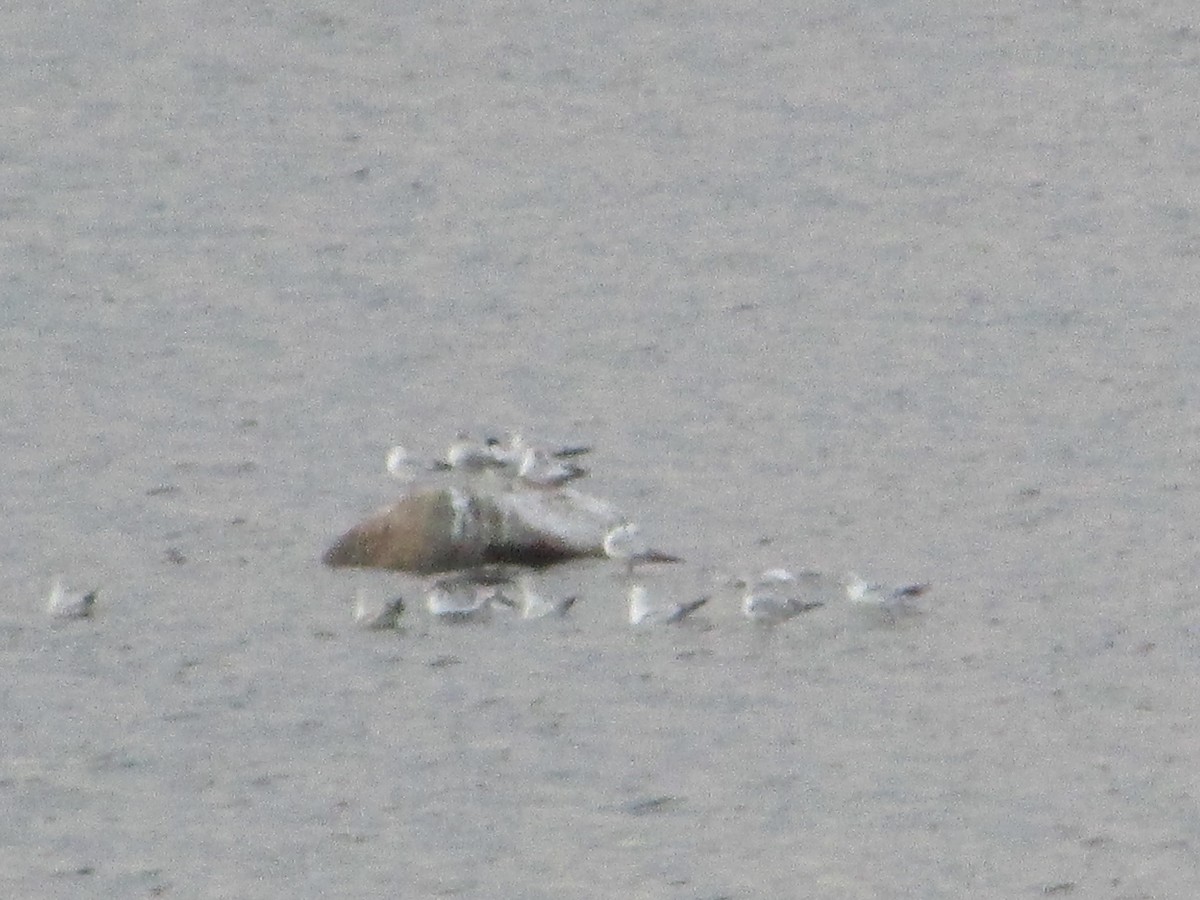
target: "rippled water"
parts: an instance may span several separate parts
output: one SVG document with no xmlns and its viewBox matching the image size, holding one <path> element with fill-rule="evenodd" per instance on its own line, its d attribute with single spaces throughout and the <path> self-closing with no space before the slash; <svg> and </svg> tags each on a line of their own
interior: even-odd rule
<svg viewBox="0 0 1200 900">
<path fill-rule="evenodd" d="M 1192 897 L 1198 879 L 1196 501 L 1197 68 L 1200 41 L 1187 3 L 1121 9 L 1080 4 L 937 8 L 915 2 L 786 4 L 329 4 L 304 8 L 190 3 L 106 10 L 80 3 L 8 14 L 0 173 L 0 363 L 6 527 L 0 549 L 3 756 L 0 760 L 0 891 L 4 896 L 927 897 Z M 582 594 L 566 620 L 437 628 L 413 600 L 398 634 L 361 633 L 349 614 L 356 584 L 411 591 L 403 577 L 324 570 L 316 560 L 332 537 L 395 494 L 382 455 L 397 440 L 433 453 L 460 428 L 517 428 L 595 442 L 590 489 L 618 503 L 688 564 L 657 573 L 656 588 L 684 599 L 725 576 L 777 565 L 935 582 L 922 617 L 894 628 L 861 619 L 838 600 L 765 636 L 738 618 L 734 594 L 719 593 L 694 627 L 636 633 L 626 625 L 622 582 L 596 561 L 557 569 L 550 586 Z M 54 625 L 42 610 L 53 574 L 102 590 L 95 620 Z"/>
</svg>

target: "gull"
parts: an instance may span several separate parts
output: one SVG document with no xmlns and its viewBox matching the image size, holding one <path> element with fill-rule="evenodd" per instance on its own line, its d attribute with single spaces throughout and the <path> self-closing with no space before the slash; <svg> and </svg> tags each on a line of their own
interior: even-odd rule
<svg viewBox="0 0 1200 900">
<path fill-rule="evenodd" d="M 52 585 L 47 604 L 47 611 L 51 617 L 58 619 L 76 619 L 90 617 L 93 612 L 94 605 L 98 595 L 98 589 L 86 592 L 70 589 L 63 584 L 61 577 L 56 577 Z"/>
<path fill-rule="evenodd" d="M 464 434 L 460 434 L 454 443 L 448 447 L 443 461 L 437 464 L 437 468 L 450 469 L 471 474 L 505 467 L 505 463 L 497 457 L 490 444 L 476 442 Z"/>
<path fill-rule="evenodd" d="M 870 583 L 853 573 L 848 573 L 843 581 L 847 598 L 853 603 L 864 609 L 877 609 L 892 614 L 904 612 L 914 612 L 908 601 L 925 593 L 930 587 L 930 583 L 916 583 L 895 587 L 890 587 L 875 583 Z"/>
<path fill-rule="evenodd" d="M 535 487 L 558 487 L 570 481 L 586 475 L 586 470 L 570 462 L 552 457 L 544 451 L 536 448 L 529 448 L 524 452 L 517 474 L 518 479 L 527 485 Z"/>
<path fill-rule="evenodd" d="M 520 592 L 520 599 L 515 605 L 523 619 L 535 619 L 550 616 L 564 616 L 577 600 L 577 596 L 573 595 L 562 598 L 549 598 L 537 591 L 533 577 L 526 573 L 521 575 L 517 581 Z"/>
<path fill-rule="evenodd" d="M 361 589 L 357 592 L 354 613 L 355 623 L 367 630 L 388 630 L 396 627 L 400 616 L 405 608 L 403 600 L 399 596 L 386 600 L 381 604 L 371 602 Z"/>
<path fill-rule="evenodd" d="M 626 522 L 611 529 L 605 536 L 602 544 L 605 555 L 610 558 L 624 563 L 626 567 L 626 575 L 630 577 L 636 564 L 648 562 L 681 562 L 680 558 L 649 547 L 636 523 Z"/>
<path fill-rule="evenodd" d="M 824 605 L 821 601 L 807 601 L 794 596 L 797 580 L 796 576 L 786 569 L 777 568 L 762 572 L 754 581 L 747 583 L 742 600 L 742 613 L 750 620 L 767 624 L 777 624 Z"/>
<path fill-rule="evenodd" d="M 560 459 L 571 458 L 591 452 L 591 446 L 576 444 L 555 444 L 535 443 L 528 440 L 520 433 L 512 433 L 506 443 L 493 437 L 486 440 L 495 457 L 508 467 L 515 470 L 521 465 L 527 450 L 536 449 L 551 457 Z"/>
<path fill-rule="evenodd" d="M 397 479 L 406 483 L 412 482 L 422 475 L 434 470 L 437 466 L 431 462 L 418 460 L 412 456 L 404 446 L 396 445 L 389 450 L 386 457 L 386 470 L 388 474 Z"/>
<path fill-rule="evenodd" d="M 482 585 L 460 576 L 453 576 L 435 581 L 426 595 L 426 604 L 430 613 L 438 620 L 453 623 L 460 623 L 489 620 L 495 603 L 511 607 L 515 605 L 493 585 Z"/>
<path fill-rule="evenodd" d="M 629 622 L 633 626 L 679 623 L 688 615 L 708 602 L 710 596 L 704 596 L 687 603 L 677 603 L 664 606 L 653 605 L 643 584 L 634 584 L 629 591 Z"/>
</svg>

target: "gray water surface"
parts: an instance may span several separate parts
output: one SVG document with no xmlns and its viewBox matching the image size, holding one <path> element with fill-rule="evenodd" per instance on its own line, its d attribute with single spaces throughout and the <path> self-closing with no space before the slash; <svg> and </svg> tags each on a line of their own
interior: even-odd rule
<svg viewBox="0 0 1200 900">
<path fill-rule="evenodd" d="M 0 477 L 6 490 L 1 549 L 0 896 L 13 897 L 895 898 L 1193 897 L 1199 883 L 1197 538 L 1200 30 L 1192 4 L 818 2 L 811 4 L 328 3 L 312 6 L 213 3 L 32 5 L 6 14 L 0 152 Z M 413 601 L 398 634 L 361 633 L 349 614 L 358 579 L 403 578 L 322 569 L 317 559 L 333 536 L 396 495 L 382 456 L 397 441 L 434 453 L 460 429 L 515 428 L 595 442 L 590 485 L 689 562 L 654 577 L 680 599 L 724 576 L 777 565 L 935 582 L 920 618 L 893 628 L 861 620 L 838 599 L 763 638 L 721 591 L 693 627 L 636 634 L 626 625 L 622 582 L 597 561 L 561 568 L 549 580 L 582 598 L 566 620 L 439 629 Z M 42 608 L 53 574 L 101 590 L 95 620 L 53 625 Z"/>
</svg>

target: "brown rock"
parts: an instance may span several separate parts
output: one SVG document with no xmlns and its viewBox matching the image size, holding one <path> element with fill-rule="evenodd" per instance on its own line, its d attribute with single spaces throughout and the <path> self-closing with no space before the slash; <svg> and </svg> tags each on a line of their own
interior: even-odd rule
<svg viewBox="0 0 1200 900">
<path fill-rule="evenodd" d="M 605 502 L 570 489 L 484 492 L 448 488 L 426 490 L 410 494 L 346 532 L 324 553 L 323 562 L 331 567 L 352 566 L 393 569 L 425 574 L 496 563 L 542 566 L 572 558 L 603 555 L 603 535 L 622 518 Z"/>
</svg>

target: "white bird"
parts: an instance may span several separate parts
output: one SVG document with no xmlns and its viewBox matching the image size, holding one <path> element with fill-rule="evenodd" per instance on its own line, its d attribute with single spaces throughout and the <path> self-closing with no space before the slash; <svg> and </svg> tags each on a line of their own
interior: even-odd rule
<svg viewBox="0 0 1200 900">
<path fill-rule="evenodd" d="M 75 619 L 91 617 L 98 594 L 98 589 L 86 592 L 70 589 L 63 584 L 61 577 L 55 577 L 47 602 L 47 611 L 51 617 L 59 619 Z"/>
<path fill-rule="evenodd" d="M 519 468 L 524 457 L 527 447 L 519 435 L 514 435 L 506 444 L 495 437 L 489 437 L 486 442 L 487 446 L 494 458 L 514 474 Z"/>
<path fill-rule="evenodd" d="M 536 449 L 551 457 L 560 459 L 571 458 L 591 452 L 591 447 L 586 445 L 530 442 L 520 432 L 511 434 L 506 443 L 494 438 L 489 438 L 487 442 L 496 458 L 514 471 L 520 467 L 527 450 Z"/>
<path fill-rule="evenodd" d="M 613 528 L 605 535 L 602 546 L 607 557 L 625 564 L 626 576 L 632 575 L 635 564 L 650 562 L 681 562 L 680 558 L 649 547 L 636 523 L 627 522 Z"/>
<path fill-rule="evenodd" d="M 354 614 L 355 623 L 366 630 L 388 630 L 396 627 L 400 616 L 405 608 L 402 598 L 397 596 L 386 600 L 381 604 L 370 600 L 361 588 L 357 593 Z"/>
<path fill-rule="evenodd" d="M 824 606 L 823 602 L 814 600 L 803 600 L 796 596 L 797 577 L 786 569 L 778 568 L 765 571 L 746 585 L 742 600 L 742 613 L 750 620 L 767 624 L 778 624 L 802 613 Z"/>
<path fill-rule="evenodd" d="M 464 434 L 460 434 L 457 440 L 448 447 L 443 462 L 439 464 L 439 468 L 446 468 L 470 474 L 503 468 L 506 464 L 497 457 L 490 444 L 476 442 Z"/>
<path fill-rule="evenodd" d="M 388 474 L 397 479 L 406 483 L 412 482 L 422 475 L 428 473 L 437 467 L 431 462 L 419 460 L 413 457 L 403 445 L 396 445 L 389 450 L 386 457 L 386 470 Z"/>
<path fill-rule="evenodd" d="M 426 595 L 427 610 L 438 620 L 453 623 L 484 621 L 490 620 L 494 605 L 499 604 L 511 607 L 515 605 L 493 585 L 484 585 L 461 577 L 452 576 L 434 581 Z"/>
<path fill-rule="evenodd" d="M 536 448 L 528 448 L 524 453 L 516 476 L 527 485 L 535 487 L 558 487 L 572 480 L 582 477 L 586 474 L 586 470 L 570 462 L 552 457 L 545 452 Z"/>
<path fill-rule="evenodd" d="M 848 573 L 843 581 L 847 598 L 861 608 L 878 609 L 893 614 L 912 610 L 908 601 L 925 593 L 930 587 L 930 583 L 916 583 L 893 587 L 868 582 L 854 573 Z"/>
<path fill-rule="evenodd" d="M 710 598 L 706 596 L 687 603 L 678 603 L 661 606 L 652 602 L 644 585 L 634 583 L 629 590 L 629 622 L 634 626 L 678 623 L 691 613 L 705 604 Z"/>
<path fill-rule="evenodd" d="M 520 592 L 519 599 L 515 605 L 523 619 L 535 619 L 550 616 L 564 616 L 578 599 L 575 595 L 559 598 L 551 598 L 542 594 L 537 590 L 533 577 L 526 573 L 518 577 L 517 584 Z"/>
</svg>

